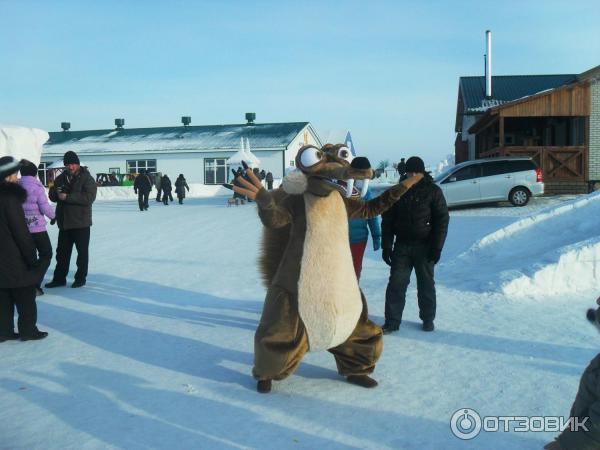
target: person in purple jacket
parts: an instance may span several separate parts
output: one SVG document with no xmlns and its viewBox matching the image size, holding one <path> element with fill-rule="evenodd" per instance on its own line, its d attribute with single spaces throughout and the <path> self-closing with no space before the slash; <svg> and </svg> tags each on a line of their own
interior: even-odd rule
<svg viewBox="0 0 600 450">
<path fill-rule="evenodd" d="M 55 213 L 54 209 L 50 204 L 44 187 L 38 177 L 38 169 L 36 165 L 28 161 L 23 160 L 20 172 L 21 172 L 21 177 L 17 183 L 27 191 L 27 199 L 23 205 L 27 225 L 35 244 L 40 262 L 40 265 L 45 266 L 46 270 L 41 271 L 42 275 L 36 286 L 36 295 L 43 295 L 44 293 L 40 286 L 52 258 L 52 246 L 46 228 L 46 221 L 44 216 L 48 217 L 54 224 L 55 217 Z"/>
</svg>

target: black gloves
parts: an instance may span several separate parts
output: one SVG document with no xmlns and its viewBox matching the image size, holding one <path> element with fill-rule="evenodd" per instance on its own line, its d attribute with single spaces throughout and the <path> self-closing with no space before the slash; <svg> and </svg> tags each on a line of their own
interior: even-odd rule
<svg viewBox="0 0 600 450">
<path fill-rule="evenodd" d="M 439 262 L 441 255 L 441 249 L 434 248 L 430 248 L 428 252 L 428 260 L 436 264 Z"/>
<path fill-rule="evenodd" d="M 390 266 L 392 265 L 392 249 L 390 248 L 383 248 L 382 253 L 382 258 L 385 263 Z"/>
<path fill-rule="evenodd" d="M 56 221 L 55 217 L 54 219 L 51 219 L 50 221 L 50 225 L 55 225 Z"/>
</svg>

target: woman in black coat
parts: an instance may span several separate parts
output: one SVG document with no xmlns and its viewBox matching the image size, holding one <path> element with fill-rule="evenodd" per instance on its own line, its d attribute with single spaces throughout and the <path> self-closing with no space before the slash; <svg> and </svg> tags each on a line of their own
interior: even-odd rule
<svg viewBox="0 0 600 450">
<path fill-rule="evenodd" d="M 189 193 L 189 187 L 183 175 L 181 173 L 175 182 L 175 191 L 179 201 L 179 204 L 183 204 L 183 200 L 186 196 L 185 191 L 186 188 Z"/>
<path fill-rule="evenodd" d="M 163 201 L 164 205 L 168 205 L 169 198 L 172 202 L 173 201 L 172 192 L 172 184 L 168 176 L 166 174 L 162 177 L 161 184 L 161 188 L 163 195 Z"/>
<path fill-rule="evenodd" d="M 32 340 L 43 339 L 48 333 L 40 331 L 37 327 L 36 285 L 42 275 L 41 270 L 42 266 L 37 259 L 36 247 L 27 227 L 22 205 L 27 197 L 27 191 L 17 184 L 17 173 L 21 167 L 20 163 L 9 156 L 0 158 L 0 342 L 17 339 L 26 340 Z M 14 309 L 15 305 L 19 314 L 18 321 L 19 334 L 14 333 Z"/>
</svg>

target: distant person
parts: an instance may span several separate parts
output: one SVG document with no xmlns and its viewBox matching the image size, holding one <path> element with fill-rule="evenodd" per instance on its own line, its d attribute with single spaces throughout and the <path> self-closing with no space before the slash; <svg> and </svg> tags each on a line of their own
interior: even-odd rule
<svg viewBox="0 0 600 450">
<path fill-rule="evenodd" d="M 150 178 L 147 174 L 145 169 L 140 169 L 140 174 L 135 178 L 134 185 L 134 191 L 138 196 L 138 203 L 140 211 L 148 210 L 149 206 L 148 201 L 150 192 L 152 188 L 152 182 Z"/>
<path fill-rule="evenodd" d="M 154 176 L 154 183 L 157 190 L 157 194 L 156 199 L 157 203 L 162 201 L 162 177 L 159 173 L 155 173 Z"/>
<path fill-rule="evenodd" d="M 273 178 L 273 174 L 269 171 L 266 175 L 265 179 L 267 184 L 267 188 L 268 190 L 272 190 L 273 188 L 273 183 L 274 179 Z"/>
<path fill-rule="evenodd" d="M 401 323 L 407 289 L 413 268 L 416 274 L 419 317 L 423 322 L 423 331 L 433 331 L 436 308 L 436 294 L 434 278 L 434 267 L 439 261 L 448 230 L 449 216 L 445 198 L 440 188 L 433 181 L 430 175 L 426 173 L 423 160 L 418 157 L 411 157 L 406 162 L 406 174 L 408 178 L 421 172 L 425 177 L 416 184 L 388 210 L 382 216 L 382 259 L 391 267 L 389 281 L 386 292 L 384 333 L 390 333 L 398 330 Z"/>
<path fill-rule="evenodd" d="M 363 259 L 370 231 L 374 251 L 380 250 L 381 246 L 381 235 L 380 216 L 369 219 L 349 219 L 349 232 L 350 246 L 355 272 L 358 280 L 360 280 Z M 369 186 L 366 195 L 361 199 L 365 202 L 373 198 L 372 193 Z M 360 193 L 362 186 L 362 181 L 357 180 L 355 185 Z"/>
<path fill-rule="evenodd" d="M 176 180 L 175 183 L 175 191 L 178 198 L 178 200 L 179 204 L 183 204 L 183 199 L 185 198 L 186 194 L 185 190 L 186 188 L 189 193 L 189 187 L 183 174 L 180 174 Z"/>
<path fill-rule="evenodd" d="M 38 169 L 36 165 L 28 161 L 22 161 L 21 174 L 18 184 L 27 191 L 27 199 L 23 205 L 24 212 L 28 228 L 33 238 L 40 262 L 40 266 L 44 266 L 41 276 L 36 286 L 36 295 L 44 295 L 41 285 L 47 269 L 50 266 L 52 257 L 52 247 L 49 236 L 46 229 L 46 221 L 44 216 L 49 218 L 53 224 L 56 216 L 54 209 L 49 203 L 45 188 L 38 177 Z"/>
<path fill-rule="evenodd" d="M 92 224 L 92 205 L 96 198 L 97 188 L 96 184 L 86 167 L 80 166 L 80 161 L 76 153 L 72 151 L 67 151 L 63 158 L 65 169 L 56 179 L 49 193 L 50 200 L 57 203 L 56 215 L 59 231 L 56 259 L 56 265 L 52 281 L 46 284 L 46 288 L 65 286 L 68 273 L 73 246 L 77 249 L 76 271 L 72 288 L 79 288 L 85 285 L 88 273 L 90 232 Z"/>
<path fill-rule="evenodd" d="M 161 188 L 162 192 L 163 202 L 164 205 L 168 205 L 169 199 L 173 202 L 172 191 L 172 185 L 171 181 L 167 175 L 166 174 L 162 176 L 161 183 Z"/>
<path fill-rule="evenodd" d="M 27 227 L 24 211 L 22 206 L 27 197 L 27 191 L 17 183 L 17 173 L 20 168 L 20 163 L 10 156 L 0 157 L 0 343 L 10 340 L 36 340 L 45 338 L 49 333 L 38 330 L 37 325 L 36 286 L 47 266 L 42 268 L 36 256 L 35 244 Z M 14 329 L 14 313 L 15 305 L 18 313 L 18 335 Z"/>
<path fill-rule="evenodd" d="M 405 158 L 401 158 L 400 162 L 397 165 L 397 170 L 400 176 L 401 181 L 402 180 L 406 178 L 406 171 L 407 173 L 406 167 Z"/>
</svg>

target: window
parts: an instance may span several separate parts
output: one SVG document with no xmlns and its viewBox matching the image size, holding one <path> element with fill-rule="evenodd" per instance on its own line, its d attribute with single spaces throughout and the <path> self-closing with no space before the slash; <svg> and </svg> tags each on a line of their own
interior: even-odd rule
<svg viewBox="0 0 600 450">
<path fill-rule="evenodd" d="M 479 177 L 481 173 L 481 165 L 476 164 L 469 166 L 465 167 L 452 174 L 445 182 L 445 183 L 458 181 L 462 181 L 471 179 Z"/>
<path fill-rule="evenodd" d="M 482 176 L 484 177 L 498 175 L 506 173 L 510 171 L 507 161 L 493 161 L 495 162 L 490 162 L 482 164 Z"/>
<path fill-rule="evenodd" d="M 204 158 L 204 184 L 222 184 L 227 182 L 227 170 L 226 159 L 222 158 Z"/>
<path fill-rule="evenodd" d="M 48 163 L 46 162 L 41 162 L 38 166 L 38 176 L 40 180 L 44 186 L 47 186 L 48 179 L 47 178 L 47 169 Z"/>
<path fill-rule="evenodd" d="M 290 160 L 289 166 L 292 167 L 296 166 L 295 165 L 295 160 Z"/>
<path fill-rule="evenodd" d="M 536 168 L 536 166 L 534 162 L 530 160 L 520 160 L 516 161 L 510 161 L 509 166 L 509 172 L 529 171 L 537 169 Z"/>
<path fill-rule="evenodd" d="M 109 168 L 109 173 L 114 174 L 120 174 L 120 168 Z"/>
<path fill-rule="evenodd" d="M 136 173 L 140 173 L 140 169 L 144 169 L 148 172 L 152 173 L 157 172 L 157 160 L 127 160 L 126 165 L 127 163 L 127 172 L 131 174 Z"/>
</svg>

